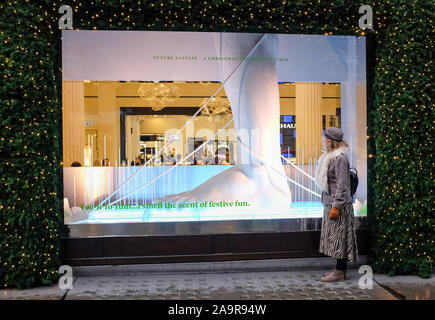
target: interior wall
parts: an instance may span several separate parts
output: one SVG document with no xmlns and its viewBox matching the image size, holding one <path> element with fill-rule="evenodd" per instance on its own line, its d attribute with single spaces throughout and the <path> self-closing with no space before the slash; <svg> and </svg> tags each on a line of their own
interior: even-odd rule
<svg viewBox="0 0 435 320">
<path fill-rule="evenodd" d="M 98 137 L 94 143 L 98 148 L 98 153 L 94 155 L 94 160 L 101 162 L 105 155 L 112 163 L 119 161 L 120 137 L 120 120 L 119 116 L 121 107 L 152 107 L 149 103 L 139 97 L 138 92 L 141 82 L 99 81 L 64 81 L 64 119 L 69 119 L 64 127 L 64 162 L 67 166 L 77 159 L 83 164 L 83 147 L 85 143 L 84 130 L 95 130 Z M 186 116 L 147 117 L 147 118 L 139 124 L 126 123 L 127 151 L 128 160 L 132 160 L 139 152 L 140 147 L 138 137 L 142 133 L 163 133 L 169 129 L 180 129 L 190 117 Z M 181 82 L 176 84 L 179 89 L 179 97 L 167 105 L 173 107 L 200 107 L 219 87 L 220 83 L 209 83 L 193 82 L 185 83 Z M 218 120 L 209 121 L 205 118 L 198 117 L 183 133 L 183 141 L 177 144 L 178 149 L 182 144 L 184 150 L 187 143 L 187 137 L 196 137 L 209 136 L 224 126 L 227 122 Z M 336 115 L 336 109 L 341 107 L 340 85 L 325 83 L 320 85 L 320 115 Z M 284 83 L 279 85 L 280 101 L 280 114 L 285 115 L 296 115 L 296 83 Z M 227 131 L 229 141 L 237 141 L 232 123 Z M 223 88 L 215 95 L 226 98 L 225 92 Z M 104 152 L 104 138 L 106 142 L 106 152 Z"/>
</svg>

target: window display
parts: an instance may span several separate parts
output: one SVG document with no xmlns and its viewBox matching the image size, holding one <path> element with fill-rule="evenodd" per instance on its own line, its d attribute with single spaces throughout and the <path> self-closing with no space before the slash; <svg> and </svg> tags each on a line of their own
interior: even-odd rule
<svg viewBox="0 0 435 320">
<path fill-rule="evenodd" d="M 317 218 L 322 216 L 321 192 L 315 182 L 317 162 L 322 152 L 322 135 L 330 126 L 341 127 L 351 148 L 348 155 L 350 166 L 357 169 L 360 181 L 354 200 L 355 216 L 365 215 L 366 201 L 366 116 L 365 93 L 365 40 L 350 36 L 217 33 L 124 31 L 69 31 L 63 31 L 63 143 L 65 224 L 145 223 L 153 222 Z"/>
</svg>

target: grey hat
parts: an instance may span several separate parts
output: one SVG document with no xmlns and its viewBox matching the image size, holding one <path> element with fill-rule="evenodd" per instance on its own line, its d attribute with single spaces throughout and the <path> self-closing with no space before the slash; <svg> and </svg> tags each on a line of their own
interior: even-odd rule
<svg viewBox="0 0 435 320">
<path fill-rule="evenodd" d="M 343 139 L 343 135 L 344 135 L 343 131 L 339 128 L 335 127 L 329 127 L 326 131 L 324 135 L 329 139 L 332 140 L 339 142 L 341 142 Z"/>
</svg>

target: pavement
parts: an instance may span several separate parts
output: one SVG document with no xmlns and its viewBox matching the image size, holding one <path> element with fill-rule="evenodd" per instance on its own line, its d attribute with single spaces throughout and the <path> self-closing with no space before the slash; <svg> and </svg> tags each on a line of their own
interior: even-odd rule
<svg viewBox="0 0 435 320">
<path fill-rule="evenodd" d="M 416 276 L 389 276 L 378 274 L 373 275 L 372 288 L 360 287 L 360 282 L 368 286 L 371 282 L 362 280 L 357 268 L 349 270 L 350 280 L 334 283 L 324 283 L 319 280 L 328 269 L 319 264 L 310 270 L 302 270 L 298 268 L 286 270 L 267 268 L 260 264 L 256 264 L 260 270 L 242 268 L 242 261 L 239 267 L 223 268 L 226 264 L 213 263 L 179 264 L 175 266 L 153 265 L 86 267 L 73 267 L 73 289 L 61 289 L 57 285 L 20 290 L 14 289 L 0 290 L 0 300 L 30 300 L 138 300 L 327 300 L 435 300 L 435 275 L 428 279 L 423 279 Z"/>
</svg>

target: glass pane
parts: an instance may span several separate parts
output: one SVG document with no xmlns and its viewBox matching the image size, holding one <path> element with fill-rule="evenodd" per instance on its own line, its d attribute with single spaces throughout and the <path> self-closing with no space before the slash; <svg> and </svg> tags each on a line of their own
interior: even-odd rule
<svg viewBox="0 0 435 320">
<path fill-rule="evenodd" d="M 323 210 L 320 201 L 320 191 L 314 180 L 318 160 L 322 152 L 321 135 L 331 126 L 342 128 L 351 147 L 349 157 L 350 166 L 358 168 L 360 183 L 354 203 L 357 215 L 364 216 L 366 205 L 366 144 L 364 46 L 353 37 L 331 37 L 323 36 L 199 33 L 111 32 L 63 31 L 63 135 L 65 222 L 73 225 L 162 222 L 200 222 L 211 221 L 294 219 L 300 228 L 317 228 Z M 153 44 L 153 50 L 144 50 L 151 40 Z M 120 46 L 126 50 L 112 50 Z"/>
</svg>

